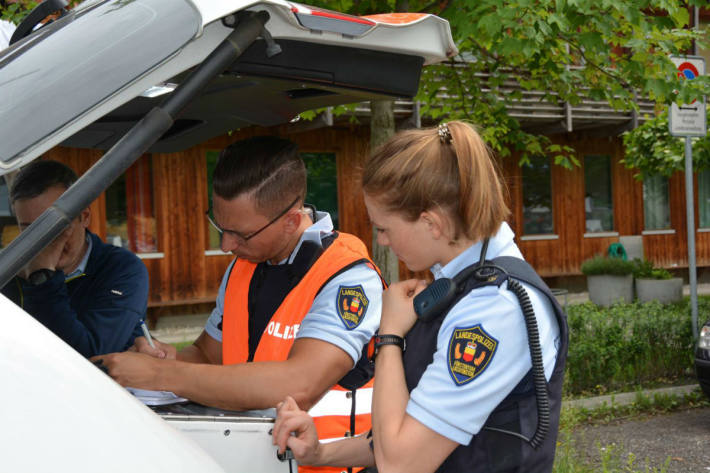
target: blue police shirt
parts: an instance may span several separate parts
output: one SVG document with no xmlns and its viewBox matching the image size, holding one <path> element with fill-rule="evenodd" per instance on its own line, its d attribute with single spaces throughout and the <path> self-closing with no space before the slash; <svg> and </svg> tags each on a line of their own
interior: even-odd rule
<svg viewBox="0 0 710 473">
<path fill-rule="evenodd" d="M 317 296 L 297 331 L 296 338 L 315 338 L 335 345 L 344 350 L 353 360 L 353 367 L 359 359 L 364 345 L 369 342 L 380 322 L 381 310 L 382 282 L 376 271 L 364 264 L 359 264 L 338 275 L 326 284 Z M 338 304 L 342 303 L 341 288 L 350 288 L 360 286 L 367 300 L 367 306 L 358 325 L 354 327 L 339 315 Z M 312 241 L 322 246 L 321 239 L 333 233 L 333 225 L 330 215 L 325 212 L 316 212 L 315 223 L 305 230 L 290 256 L 279 264 L 292 263 L 304 241 Z M 222 332 L 219 327 L 223 314 L 226 285 L 234 262 L 232 262 L 225 273 L 219 288 L 216 304 L 206 324 L 205 330 L 211 337 L 220 342 L 222 341 Z"/>
<path fill-rule="evenodd" d="M 427 427 L 459 444 L 466 445 L 482 427 L 491 412 L 512 390 L 531 368 L 526 326 L 518 300 L 505 283 L 501 287 L 489 286 L 473 290 L 453 306 L 441 325 L 437 338 L 437 347 L 432 362 L 426 369 L 418 384 L 411 392 L 406 412 Z M 552 374 L 559 344 L 559 329 L 551 304 L 543 294 L 530 286 L 523 284 L 531 300 L 539 328 L 545 374 L 549 381 Z M 507 224 L 503 223 L 497 234 L 490 240 L 486 256 L 488 260 L 501 256 L 523 257 L 513 240 L 514 234 Z M 437 265 L 431 269 L 436 279 L 443 277 L 451 278 L 463 269 L 479 260 L 481 246 L 480 242 L 471 246 L 444 267 Z M 479 363 L 467 376 L 465 363 L 460 362 L 462 357 L 468 364 Z M 483 344 L 487 349 L 476 351 L 475 343 Z M 482 354 L 474 360 L 473 353 Z M 467 348 L 467 343 L 475 345 Z"/>
</svg>

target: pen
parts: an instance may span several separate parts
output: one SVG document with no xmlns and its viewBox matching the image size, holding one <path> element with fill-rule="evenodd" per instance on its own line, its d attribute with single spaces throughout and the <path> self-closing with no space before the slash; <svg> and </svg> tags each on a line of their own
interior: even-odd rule
<svg viewBox="0 0 710 473">
<path fill-rule="evenodd" d="M 145 325 L 145 321 L 141 321 L 141 327 L 144 335 L 148 342 L 152 348 L 156 348 L 153 341 L 152 336 L 151 336 L 146 324 Z"/>
</svg>

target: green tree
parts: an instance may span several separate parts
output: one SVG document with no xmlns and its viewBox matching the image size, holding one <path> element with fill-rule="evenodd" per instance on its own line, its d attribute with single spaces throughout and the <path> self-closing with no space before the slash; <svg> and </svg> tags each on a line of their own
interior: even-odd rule
<svg viewBox="0 0 710 473">
<path fill-rule="evenodd" d="M 685 138 L 670 135 L 668 124 L 668 110 L 647 121 L 636 129 L 626 132 L 623 137 L 625 152 L 625 156 L 622 162 L 627 168 L 637 170 L 636 178 L 641 179 L 646 176 L 653 176 L 658 175 L 670 177 L 673 173 L 684 170 L 685 156 Z M 710 168 L 710 137 L 692 138 L 693 170 L 702 171 Z"/>
<path fill-rule="evenodd" d="M 692 81 L 680 81 L 668 55 L 685 52 L 699 35 L 688 29 L 689 13 L 687 4 L 668 0 L 479 0 L 475 2 L 451 1 L 441 14 L 450 21 L 460 55 L 447 63 L 429 67 L 424 75 L 420 95 L 424 103 L 423 112 L 434 118 L 446 117 L 468 119 L 482 127 L 484 138 L 494 150 L 504 157 L 515 151 L 520 152 L 522 163 L 539 154 L 553 155 L 556 163 L 569 167 L 576 162 L 569 149 L 551 144 L 548 138 L 523 132 L 518 120 L 508 114 L 505 105 L 520 99 L 523 92 L 505 93 L 503 86 L 512 82 L 519 84 L 521 89 L 542 91 L 541 101 L 578 103 L 584 97 L 608 102 L 614 109 L 636 109 L 635 96 L 648 97 L 660 104 L 667 104 L 674 100 L 686 103 L 710 90 L 710 83 L 705 77 Z M 442 100 L 442 91 L 448 92 Z"/>
<path fill-rule="evenodd" d="M 449 20 L 459 54 L 447 62 L 425 68 L 418 98 L 423 104 L 422 114 L 434 120 L 465 119 L 479 126 L 487 143 L 503 158 L 518 151 L 521 164 L 537 156 L 552 156 L 555 163 L 568 167 L 578 164 L 571 148 L 554 144 L 545 136 L 525 132 L 518 119 L 510 115 L 506 106 L 522 99 L 522 90 L 541 91 L 540 103 L 548 102 L 578 104 L 584 97 L 607 102 L 615 109 L 630 110 L 636 108 L 635 97 L 647 97 L 661 104 L 668 104 L 674 100 L 684 104 L 710 91 L 710 80 L 702 78 L 691 81 L 680 81 L 668 55 L 688 52 L 693 40 L 700 40 L 699 34 L 689 29 L 690 6 L 708 6 L 708 0 L 692 0 L 687 4 L 672 0 L 449 0 L 396 2 L 383 0 L 314 0 L 307 3 L 353 14 L 409 10 L 437 14 Z M 519 89 L 511 93 L 509 84 L 519 84 Z"/>
</svg>

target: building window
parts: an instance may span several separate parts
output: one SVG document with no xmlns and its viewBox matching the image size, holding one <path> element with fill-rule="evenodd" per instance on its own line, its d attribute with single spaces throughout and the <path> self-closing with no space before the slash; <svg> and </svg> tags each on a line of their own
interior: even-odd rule
<svg viewBox="0 0 710 473">
<path fill-rule="evenodd" d="M 644 230 L 658 230 L 670 228 L 670 211 L 669 198 L 668 179 L 659 175 L 644 178 L 643 184 Z"/>
<path fill-rule="evenodd" d="M 154 215 L 152 178 L 152 165 L 150 156 L 143 156 L 135 163 L 106 190 L 106 226 L 107 242 L 116 246 L 127 248 L 136 253 L 153 253 L 158 251 L 156 223 Z"/>
<path fill-rule="evenodd" d="M 586 220 L 586 233 L 614 231 L 613 216 L 612 185 L 611 172 L 611 157 L 607 155 L 587 155 L 584 159 L 585 195 L 584 203 Z"/>
<path fill-rule="evenodd" d="M 317 210 L 328 212 L 332 219 L 335 230 L 339 228 L 337 180 L 336 157 L 334 153 L 302 153 L 301 155 L 305 163 L 307 172 L 307 189 L 306 202 L 315 206 Z"/>
<path fill-rule="evenodd" d="M 710 170 L 705 170 L 697 173 L 698 189 L 698 198 L 699 228 L 710 228 Z"/>
<path fill-rule="evenodd" d="M 522 166 L 523 217 L 523 234 L 527 235 L 538 234 L 554 234 L 554 229 L 552 209 L 551 176 L 550 158 L 538 158 Z"/>
</svg>

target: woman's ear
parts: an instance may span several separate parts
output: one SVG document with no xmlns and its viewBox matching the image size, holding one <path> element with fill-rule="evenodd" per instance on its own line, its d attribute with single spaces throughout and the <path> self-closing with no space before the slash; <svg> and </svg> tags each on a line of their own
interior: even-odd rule
<svg viewBox="0 0 710 473">
<path fill-rule="evenodd" d="M 425 211 L 420 214 L 420 221 L 430 233 L 433 239 L 437 240 L 445 236 L 446 223 L 441 214 L 435 211 Z"/>
<path fill-rule="evenodd" d="M 450 216 L 441 210 L 435 209 L 431 210 L 425 211 L 420 214 L 420 220 L 431 232 L 432 238 L 438 240 L 443 239 L 450 243 L 454 238 L 456 232 L 455 227 Z"/>
</svg>

